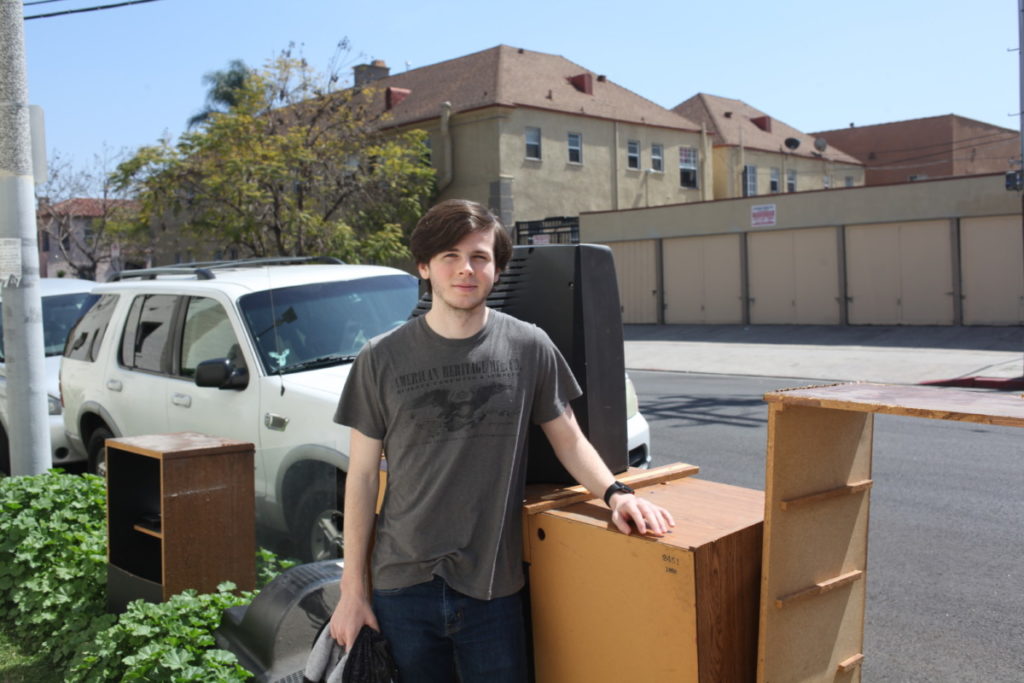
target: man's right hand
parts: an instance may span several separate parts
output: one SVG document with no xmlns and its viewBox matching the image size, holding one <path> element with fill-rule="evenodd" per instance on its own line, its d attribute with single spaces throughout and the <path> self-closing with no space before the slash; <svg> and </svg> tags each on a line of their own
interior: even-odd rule
<svg viewBox="0 0 1024 683">
<path fill-rule="evenodd" d="M 367 625 L 379 632 L 380 628 L 368 599 L 364 596 L 347 593 L 343 590 L 338 604 L 335 609 L 330 621 L 330 632 L 332 637 L 343 647 L 347 649 L 353 644 L 363 625 Z"/>
</svg>

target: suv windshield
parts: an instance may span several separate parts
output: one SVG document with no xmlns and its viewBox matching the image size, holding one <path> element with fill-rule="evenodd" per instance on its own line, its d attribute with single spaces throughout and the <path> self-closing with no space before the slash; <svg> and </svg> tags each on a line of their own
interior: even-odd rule
<svg viewBox="0 0 1024 683">
<path fill-rule="evenodd" d="M 368 340 L 405 322 L 416 303 L 418 290 L 416 279 L 408 275 L 387 275 L 377 277 L 345 281 L 324 282 L 258 292 L 239 298 L 239 305 L 266 373 L 288 373 L 351 361 Z"/>
<path fill-rule="evenodd" d="M 79 292 L 66 294 L 45 296 L 41 300 L 45 352 L 45 356 L 57 356 L 63 353 L 65 342 L 69 332 L 81 317 L 98 298 L 98 296 L 87 292 Z M 2 304 L 0 304 L 0 362 L 5 362 L 5 353 L 3 345 Z"/>
</svg>

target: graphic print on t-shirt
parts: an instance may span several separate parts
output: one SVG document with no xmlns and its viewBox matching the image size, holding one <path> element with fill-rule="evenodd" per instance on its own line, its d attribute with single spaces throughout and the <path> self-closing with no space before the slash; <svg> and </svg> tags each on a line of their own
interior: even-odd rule
<svg viewBox="0 0 1024 683">
<path fill-rule="evenodd" d="M 521 369 L 519 361 L 488 360 L 480 362 L 467 362 L 433 367 L 395 377 L 396 386 L 404 410 L 409 411 L 416 429 L 421 435 L 420 443 L 443 439 L 463 439 L 472 436 L 486 436 L 473 430 L 487 419 L 487 437 L 515 433 L 517 413 L 514 409 L 511 386 Z"/>
</svg>

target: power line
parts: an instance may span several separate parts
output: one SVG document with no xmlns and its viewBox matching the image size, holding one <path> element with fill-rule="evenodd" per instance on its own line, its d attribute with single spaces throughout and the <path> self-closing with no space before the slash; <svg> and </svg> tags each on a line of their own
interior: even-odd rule
<svg viewBox="0 0 1024 683">
<path fill-rule="evenodd" d="M 47 4 L 55 2 L 62 2 L 67 0 L 33 0 L 28 2 L 23 2 L 23 6 L 28 6 L 42 4 Z"/>
<path fill-rule="evenodd" d="M 53 17 L 71 14 L 89 12 L 116 8 L 158 1 L 159 0 L 129 0 L 129 1 L 106 5 L 48 13 L 29 16 L 25 16 L 24 20 Z M 56 0 L 38 0 L 40 2 Z"/>
</svg>

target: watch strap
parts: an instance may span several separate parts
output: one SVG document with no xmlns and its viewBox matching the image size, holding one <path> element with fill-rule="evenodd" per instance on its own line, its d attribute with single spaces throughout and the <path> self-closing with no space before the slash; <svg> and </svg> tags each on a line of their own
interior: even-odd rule
<svg viewBox="0 0 1024 683">
<path fill-rule="evenodd" d="M 634 489 L 623 483 L 617 480 L 616 480 L 605 491 L 603 498 L 606 505 L 610 506 L 610 498 L 616 493 L 627 493 L 631 494 L 634 493 Z"/>
</svg>

